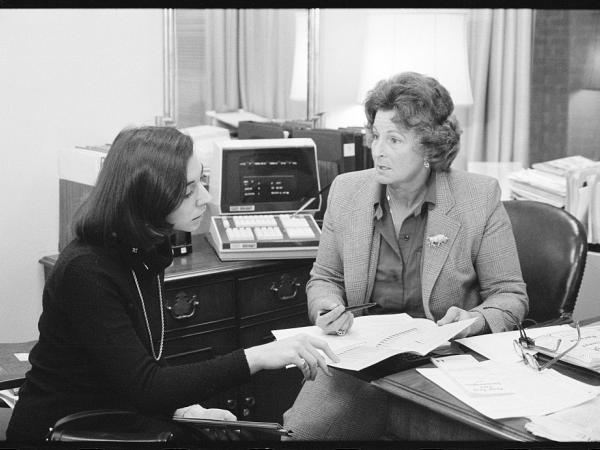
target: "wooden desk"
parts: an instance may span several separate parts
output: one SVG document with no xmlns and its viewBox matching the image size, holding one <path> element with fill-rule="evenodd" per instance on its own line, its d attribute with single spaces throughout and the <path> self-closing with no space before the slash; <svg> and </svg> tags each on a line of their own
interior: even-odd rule
<svg viewBox="0 0 600 450">
<path fill-rule="evenodd" d="M 31 367 L 28 361 L 20 361 L 15 355 L 15 353 L 28 353 L 37 341 L 29 341 L 31 342 L 17 343 L 4 343 L 0 344 L 0 390 L 10 389 L 18 387 L 23 383 L 25 374 Z"/>
<path fill-rule="evenodd" d="M 175 258 L 172 265 L 165 270 L 165 332 L 164 355 L 171 366 L 204 360 L 242 348 L 263 344 L 274 339 L 269 330 L 309 325 L 305 287 L 314 259 L 259 260 L 247 261 L 221 261 L 203 235 L 192 235 L 192 253 Z M 261 372 L 254 375 L 251 382 L 241 387 L 228 390 L 205 402 L 202 406 L 229 409 L 241 420 L 257 420 L 281 422 L 283 412 L 290 407 L 301 388 L 301 371 L 281 369 Z M 58 255 L 51 255 L 41 259 L 47 277 L 56 262 Z"/>
<path fill-rule="evenodd" d="M 387 433 L 395 439 L 419 441 L 427 440 L 438 441 L 485 441 L 496 440 L 535 441 L 543 439 L 528 432 L 524 427 L 528 420 L 524 418 L 515 418 L 496 420 L 488 418 L 462 402 L 413 369 L 403 371 L 371 382 L 375 385 L 391 394 L 390 414 Z M 586 383 L 596 386 L 600 385 L 600 377 L 588 371 L 559 363 L 560 367 L 556 367 L 560 372 Z M 430 364 L 422 367 L 434 367 Z"/>
</svg>

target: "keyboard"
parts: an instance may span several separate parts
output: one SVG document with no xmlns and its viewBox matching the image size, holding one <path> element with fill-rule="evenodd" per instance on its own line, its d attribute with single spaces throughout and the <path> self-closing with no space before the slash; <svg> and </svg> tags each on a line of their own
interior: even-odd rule
<svg viewBox="0 0 600 450">
<path fill-rule="evenodd" d="M 321 233 L 319 228 L 311 214 L 257 214 L 253 215 L 244 215 L 212 216 L 208 239 L 221 260 L 270 259 L 301 258 L 315 258 L 317 253 Z"/>
</svg>

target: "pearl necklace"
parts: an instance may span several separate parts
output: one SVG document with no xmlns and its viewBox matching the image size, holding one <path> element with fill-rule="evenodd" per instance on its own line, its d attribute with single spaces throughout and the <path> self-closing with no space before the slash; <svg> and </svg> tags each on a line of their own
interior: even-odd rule
<svg viewBox="0 0 600 450">
<path fill-rule="evenodd" d="M 137 277 L 133 268 L 131 271 L 136 285 L 141 302 L 143 312 L 149 336 L 152 355 L 157 362 L 160 359 L 162 354 L 164 341 L 164 323 L 163 304 L 162 293 L 159 274 L 157 275 L 157 279 L 159 298 L 160 309 L 161 319 L 161 333 L 159 351 L 157 356 L 155 352 L 152 335 L 149 323 L 149 320 L 146 312 L 144 299 L 139 285 Z"/>
</svg>

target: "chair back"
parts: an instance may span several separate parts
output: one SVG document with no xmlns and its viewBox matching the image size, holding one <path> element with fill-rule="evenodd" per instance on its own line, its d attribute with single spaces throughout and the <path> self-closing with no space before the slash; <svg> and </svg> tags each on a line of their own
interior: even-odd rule
<svg viewBox="0 0 600 450">
<path fill-rule="evenodd" d="M 541 202 L 525 200 L 511 200 L 503 202 L 511 220 L 523 277 L 527 286 L 530 308 L 528 317 L 539 323 L 559 319 L 570 319 L 575 306 L 583 275 L 587 252 L 587 236 L 584 227 L 574 216 L 562 209 Z"/>
</svg>

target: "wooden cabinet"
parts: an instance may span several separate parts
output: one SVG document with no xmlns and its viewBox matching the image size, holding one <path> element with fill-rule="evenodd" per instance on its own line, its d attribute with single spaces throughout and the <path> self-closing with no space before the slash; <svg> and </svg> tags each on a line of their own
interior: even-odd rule
<svg viewBox="0 0 600 450">
<path fill-rule="evenodd" d="M 274 339 L 269 330 L 309 325 L 305 289 L 313 259 L 259 261 L 220 261 L 203 235 L 193 235 L 192 254 L 175 258 L 173 263 L 165 272 L 165 339 L 164 355 L 171 365 L 175 365 L 204 360 L 236 350 L 265 343 Z M 256 420 L 282 422 L 282 415 L 291 405 L 300 389 L 302 376 L 299 370 L 294 368 L 260 372 L 254 375 L 250 383 L 222 393 L 202 404 L 206 407 L 217 407 L 231 410 L 241 420 Z M 56 256 L 41 258 L 47 274 L 56 260 Z"/>
</svg>

